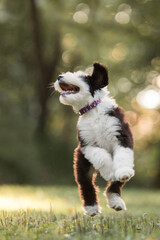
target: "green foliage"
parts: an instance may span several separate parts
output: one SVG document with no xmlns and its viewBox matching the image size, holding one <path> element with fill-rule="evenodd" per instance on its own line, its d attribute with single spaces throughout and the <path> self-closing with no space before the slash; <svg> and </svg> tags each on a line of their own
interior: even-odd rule
<svg viewBox="0 0 160 240">
<path fill-rule="evenodd" d="M 135 139 L 136 165 L 137 174 L 135 178 L 135 184 L 149 186 L 154 185 L 160 175 L 159 152 L 159 112 L 158 107 L 151 110 L 146 110 L 138 105 L 136 96 L 140 91 L 149 87 L 159 92 L 160 83 L 157 83 L 160 69 L 160 54 L 159 41 L 160 35 L 159 0 L 116 1 L 106 0 L 101 1 L 91 0 L 82 1 L 78 0 L 64 1 L 36 0 L 20 1 L 0 0 L 0 47 L 1 51 L 0 64 L 0 137 L 1 141 L 0 148 L 0 166 L 2 170 L 0 174 L 0 182 L 5 183 L 57 183 L 73 183 L 72 170 L 72 153 L 77 143 L 75 138 L 76 134 L 75 126 L 77 118 L 69 107 L 60 105 L 57 94 L 52 94 L 53 90 L 48 88 L 60 72 L 90 69 L 93 61 L 100 61 L 108 66 L 110 74 L 110 80 L 109 89 L 119 104 L 129 111 L 127 115 L 132 125 Z M 145 178 L 140 177 L 145 175 Z"/>
<path fill-rule="evenodd" d="M 21 212 L 6 213 L 2 213 L 0 230 L 1 230 L 0 236 L 2 240 L 9 240 L 13 239 L 15 240 L 22 239 L 26 240 L 27 239 L 46 239 L 48 240 L 53 239 L 57 240 L 62 239 L 78 239 L 76 240 L 85 239 L 100 239 L 117 239 L 121 240 L 128 239 L 145 239 L 150 236 L 154 240 L 158 239 L 159 235 L 159 231 L 160 225 L 158 216 L 154 216 L 141 215 L 137 217 L 131 215 L 127 215 L 115 216 L 117 215 L 95 217 L 94 219 L 84 216 L 77 214 L 70 216 L 62 215 L 58 217 L 51 212 L 50 213 L 46 213 L 30 211 L 19 211 Z"/>
</svg>

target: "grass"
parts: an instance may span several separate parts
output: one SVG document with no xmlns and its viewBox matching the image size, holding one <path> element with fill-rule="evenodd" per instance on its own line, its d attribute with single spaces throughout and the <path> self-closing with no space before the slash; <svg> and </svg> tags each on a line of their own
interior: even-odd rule
<svg viewBox="0 0 160 240">
<path fill-rule="evenodd" d="M 99 196 L 100 202 L 103 209 L 103 214 L 92 218 L 83 215 L 79 198 L 78 192 L 76 187 L 66 187 L 58 186 L 54 187 L 6 186 L 0 186 L 0 240 L 6 240 L 17 239 L 24 240 L 28 239 L 47 240 L 59 240 L 63 239 L 88 240 L 99 240 L 106 239 L 123 240 L 121 239 L 130 240 L 135 239 L 156 240 L 160 239 L 160 191 L 153 191 L 138 189 L 124 189 L 123 198 L 127 204 L 128 210 L 125 212 L 119 212 L 117 213 L 106 207 L 106 200 L 100 191 Z"/>
</svg>

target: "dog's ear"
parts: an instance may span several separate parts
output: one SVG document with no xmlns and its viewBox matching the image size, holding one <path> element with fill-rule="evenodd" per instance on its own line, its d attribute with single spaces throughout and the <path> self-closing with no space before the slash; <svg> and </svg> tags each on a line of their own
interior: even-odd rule
<svg viewBox="0 0 160 240">
<path fill-rule="evenodd" d="M 93 72 L 91 76 L 91 79 L 90 83 L 91 83 L 93 89 L 96 90 L 104 87 L 108 85 L 109 81 L 108 74 L 108 69 L 103 65 L 97 62 L 94 62 L 93 66 L 94 68 L 93 67 Z"/>
</svg>

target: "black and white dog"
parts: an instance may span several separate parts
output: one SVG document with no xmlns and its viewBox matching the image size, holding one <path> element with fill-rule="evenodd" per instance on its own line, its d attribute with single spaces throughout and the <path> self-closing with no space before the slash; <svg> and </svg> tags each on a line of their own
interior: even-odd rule
<svg viewBox="0 0 160 240">
<path fill-rule="evenodd" d="M 74 111 L 80 114 L 77 126 L 78 132 L 79 146 L 75 149 L 74 158 L 74 170 L 75 178 L 79 188 L 84 210 L 87 215 L 93 216 L 101 212 L 101 208 L 98 203 L 96 192 L 95 180 L 96 174 L 99 170 L 101 176 L 107 181 L 109 182 L 105 192 L 108 200 L 108 206 L 118 211 L 121 210 L 126 210 L 125 204 L 121 197 L 121 189 L 127 180 L 134 176 L 134 164 L 133 141 L 132 134 L 128 123 L 126 122 L 123 110 L 117 105 L 114 99 L 110 97 L 106 87 L 109 81 L 108 76 L 108 70 L 104 65 L 94 62 L 92 75 L 88 75 L 80 71 L 72 73 L 68 72 L 60 75 L 54 85 L 55 89 L 60 93 L 60 102 L 66 105 L 71 105 Z"/>
</svg>

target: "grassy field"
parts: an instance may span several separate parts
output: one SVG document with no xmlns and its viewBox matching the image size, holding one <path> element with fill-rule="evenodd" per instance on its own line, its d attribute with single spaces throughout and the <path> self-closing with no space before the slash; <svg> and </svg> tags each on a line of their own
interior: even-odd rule
<svg viewBox="0 0 160 240">
<path fill-rule="evenodd" d="M 92 218 L 83 215 L 79 198 L 78 192 L 76 187 L 66 187 L 58 186 L 54 187 L 6 186 L 0 186 L 0 240 L 6 240 L 17 239 L 24 240 L 28 239 L 47 240 L 59 240 L 63 239 L 88 240 L 114 239 L 121 240 L 143 239 L 150 240 L 160 239 L 160 191 L 153 191 L 138 189 L 125 189 L 123 192 L 123 199 L 125 200 L 128 210 L 124 212 L 119 212 L 117 213 L 106 207 L 106 201 L 104 196 L 102 195 L 103 189 L 99 194 L 100 203 L 103 209 L 103 213 L 99 216 Z"/>
</svg>

